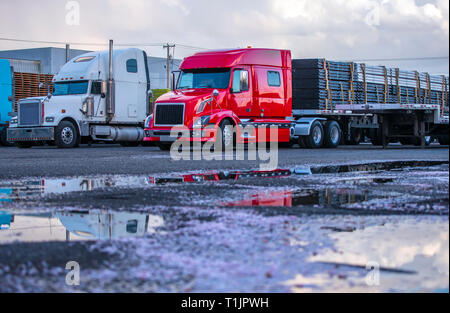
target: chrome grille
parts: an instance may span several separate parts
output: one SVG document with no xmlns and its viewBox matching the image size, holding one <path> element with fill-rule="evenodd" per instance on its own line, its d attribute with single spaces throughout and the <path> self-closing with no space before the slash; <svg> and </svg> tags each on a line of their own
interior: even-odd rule
<svg viewBox="0 0 450 313">
<path fill-rule="evenodd" d="M 156 126 L 167 126 L 184 125 L 184 104 L 157 104 L 155 111 L 155 122 L 154 122 Z"/>
<path fill-rule="evenodd" d="M 19 120 L 19 126 L 36 126 L 40 125 L 41 117 L 40 106 L 40 102 L 22 102 L 20 103 L 19 104 L 19 111 L 18 113 L 19 117 L 18 122 Z"/>
</svg>

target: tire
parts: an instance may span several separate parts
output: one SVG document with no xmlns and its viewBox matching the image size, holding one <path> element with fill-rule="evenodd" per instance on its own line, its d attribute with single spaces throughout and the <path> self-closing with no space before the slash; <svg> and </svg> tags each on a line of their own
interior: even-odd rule
<svg viewBox="0 0 450 313">
<path fill-rule="evenodd" d="M 353 128 L 352 128 L 350 132 L 350 138 L 349 140 L 346 136 L 344 139 L 345 145 L 358 145 L 361 143 L 362 139 L 362 133 L 361 129 Z"/>
<path fill-rule="evenodd" d="M 425 147 L 430 146 L 430 145 L 432 141 L 431 136 L 425 136 Z M 415 138 L 414 141 L 414 145 L 417 146 L 421 146 L 421 138 Z"/>
<path fill-rule="evenodd" d="M 78 146 L 79 145 L 80 137 L 79 135 L 76 127 L 72 122 L 68 121 L 63 121 L 56 127 L 55 134 L 55 143 L 57 147 L 62 148 L 73 148 Z"/>
<path fill-rule="evenodd" d="M 220 123 L 219 128 L 221 129 L 222 141 L 221 139 L 222 145 L 222 151 L 230 150 L 234 149 L 236 137 L 235 139 L 234 125 L 228 120 L 226 119 Z"/>
<path fill-rule="evenodd" d="M 377 129 L 371 129 L 370 134 L 370 138 L 372 145 L 377 146 L 383 146 L 383 142 L 382 131 L 381 127 Z"/>
<path fill-rule="evenodd" d="M 158 148 L 162 151 L 170 151 L 172 145 L 171 143 L 163 142 L 157 142 L 156 144 Z"/>
<path fill-rule="evenodd" d="M 123 147 L 137 147 L 142 143 L 138 142 L 122 142 L 119 144 Z"/>
<path fill-rule="evenodd" d="M 289 142 L 279 142 L 278 145 L 279 149 L 288 149 L 293 147 L 295 143 L 296 142 L 291 141 Z"/>
<path fill-rule="evenodd" d="M 7 141 L 7 128 L 3 128 L 1 132 L 0 133 L 0 145 L 7 146 L 5 147 L 10 147 L 14 146 L 14 144 L 10 142 Z"/>
<path fill-rule="evenodd" d="M 322 125 L 319 121 L 315 121 L 312 125 L 311 128 L 310 135 L 306 136 L 304 140 L 305 143 L 308 149 L 317 149 L 322 147 L 324 142 L 324 130 Z"/>
<path fill-rule="evenodd" d="M 447 135 L 445 136 L 440 136 L 439 135 L 438 140 L 440 144 L 441 145 L 449 145 L 449 136 Z"/>
<path fill-rule="evenodd" d="M 409 138 L 402 138 L 399 140 L 402 145 L 412 145 L 413 143 L 413 139 Z"/>
<path fill-rule="evenodd" d="M 342 133 L 341 129 L 339 125 L 336 121 L 328 121 L 325 126 L 324 131 L 324 141 L 323 143 L 325 147 L 334 149 L 338 147 L 342 137 Z"/>
<path fill-rule="evenodd" d="M 299 147 L 304 149 L 307 148 L 305 142 L 305 136 L 299 136 L 298 141 L 298 145 L 301 146 Z"/>
<path fill-rule="evenodd" d="M 16 142 L 15 145 L 20 149 L 28 149 L 32 147 L 33 145 L 33 143 L 25 142 Z"/>
</svg>

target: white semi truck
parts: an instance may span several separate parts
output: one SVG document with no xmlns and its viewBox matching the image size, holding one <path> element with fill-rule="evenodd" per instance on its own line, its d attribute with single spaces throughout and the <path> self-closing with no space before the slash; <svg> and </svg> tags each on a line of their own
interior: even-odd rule
<svg viewBox="0 0 450 313">
<path fill-rule="evenodd" d="M 110 40 L 109 51 L 92 52 L 76 57 L 63 66 L 59 73 L 53 79 L 53 91 L 45 97 L 23 99 L 19 101 L 17 116 L 12 118 L 8 132 L 8 140 L 23 148 L 27 148 L 37 144 L 46 143 L 53 144 L 61 148 L 71 148 L 76 147 L 83 142 L 114 142 L 126 145 L 137 145 L 142 141 L 144 134 L 143 128 L 145 120 L 150 111 L 151 94 L 148 61 L 146 52 L 136 48 L 117 50 L 113 50 L 113 42 Z"/>
</svg>

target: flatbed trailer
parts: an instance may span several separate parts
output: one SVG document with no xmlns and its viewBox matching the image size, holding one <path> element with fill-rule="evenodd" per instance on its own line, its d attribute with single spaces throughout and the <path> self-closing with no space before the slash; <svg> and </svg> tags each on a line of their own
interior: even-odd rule
<svg viewBox="0 0 450 313">
<path fill-rule="evenodd" d="M 449 81 L 448 77 L 349 62 L 337 62 L 324 59 L 291 59 L 291 52 L 287 50 L 261 49 L 249 48 L 200 52 L 184 60 L 180 67 L 181 73 L 177 81 L 173 79 L 173 91 L 161 96 L 154 105 L 152 113 L 146 120 L 144 141 L 153 141 L 163 150 L 168 150 L 179 137 L 172 135 L 171 130 L 183 127 L 189 130 L 191 135 L 182 139 L 186 141 L 217 142 L 218 134 L 222 135 L 223 148 L 231 147 L 236 143 L 273 140 L 268 138 L 265 130 L 260 131 L 259 126 L 278 126 L 278 144 L 289 147 L 297 143 L 306 148 L 335 148 L 342 144 L 356 145 L 368 137 L 374 145 L 386 147 L 391 141 L 425 147 L 433 139 L 438 139 L 442 145 L 448 145 L 448 115 Z M 250 136 L 242 130 L 252 125 L 254 130 Z M 207 127 L 212 128 L 212 132 L 194 132 Z M 191 136 L 196 133 L 200 136 Z"/>
</svg>

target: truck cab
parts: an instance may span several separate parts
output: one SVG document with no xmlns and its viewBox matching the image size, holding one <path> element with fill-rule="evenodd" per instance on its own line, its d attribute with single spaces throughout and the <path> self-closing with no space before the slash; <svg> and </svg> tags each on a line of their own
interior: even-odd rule
<svg viewBox="0 0 450 313">
<path fill-rule="evenodd" d="M 100 141 L 124 143 L 139 142 L 143 139 L 143 124 L 148 113 L 150 86 L 147 56 L 144 51 L 137 49 L 112 50 L 112 43 L 109 51 L 93 52 L 78 56 L 67 63 L 53 79 L 53 90 L 49 92 L 48 97 L 21 99 L 18 104 L 18 114 L 10 122 L 11 126 L 8 132 L 8 140 L 16 143 L 21 147 L 30 147 L 34 144 L 44 142 L 54 144 L 62 148 L 70 148 L 78 146 L 82 141 Z"/>
<path fill-rule="evenodd" d="M 192 136 L 183 140 L 206 142 L 216 141 L 216 135 L 221 134 L 222 143 L 225 148 L 236 143 L 246 143 L 252 140 L 258 140 L 267 141 L 258 134 L 258 126 L 263 125 L 267 127 L 274 125 L 278 127 L 278 142 L 290 142 L 290 118 L 292 110 L 291 81 L 292 77 L 291 68 L 291 52 L 286 50 L 258 49 L 243 49 L 212 51 L 201 52 L 185 59 L 180 66 L 180 71 L 174 90 L 158 98 L 154 105 L 153 113 L 146 120 L 144 141 L 153 141 L 163 150 L 168 150 L 173 142 L 177 140 L 179 136 L 171 136 L 171 129 L 183 128 L 191 131 L 208 127 L 212 131 L 200 132 L 200 136 Z M 251 134 L 244 133 L 243 129 L 250 125 L 254 126 L 255 131 Z M 235 130 L 231 132 L 226 129 L 230 127 Z"/>
<path fill-rule="evenodd" d="M 7 139 L 7 128 L 9 125 L 11 119 L 10 114 L 12 110 L 12 74 L 10 62 L 7 60 L 0 60 L 0 145 L 10 145 Z"/>
</svg>

